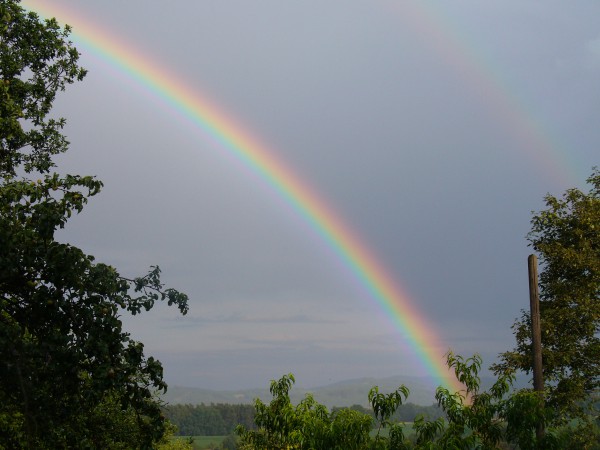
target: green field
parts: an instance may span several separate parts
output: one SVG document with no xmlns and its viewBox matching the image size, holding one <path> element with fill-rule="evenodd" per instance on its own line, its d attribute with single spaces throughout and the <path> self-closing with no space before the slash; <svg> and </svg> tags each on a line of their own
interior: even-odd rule
<svg viewBox="0 0 600 450">
<path fill-rule="evenodd" d="M 413 426 L 413 422 L 402 422 L 403 426 L 403 429 L 405 437 L 409 437 L 414 434 Z M 379 435 L 386 438 L 389 434 L 389 428 L 384 428 L 380 431 Z M 376 436 L 378 431 L 376 427 L 370 432 L 370 436 L 373 438 Z"/>
<path fill-rule="evenodd" d="M 222 441 L 228 436 L 191 436 L 194 440 L 193 445 L 194 450 L 209 450 L 220 449 Z M 406 426 L 404 427 L 405 436 L 409 437 L 412 433 L 413 435 L 412 423 L 408 422 L 403 424 Z M 380 434 L 387 437 L 388 433 L 388 429 L 383 429 Z M 190 437 L 190 436 L 178 436 L 173 439 L 186 439 Z M 371 433 L 372 438 L 377 434 L 377 430 L 373 430 Z"/>
<path fill-rule="evenodd" d="M 222 441 L 228 436 L 190 436 L 194 439 L 193 446 L 194 450 L 207 450 L 220 449 Z M 185 439 L 189 438 L 189 436 L 177 436 L 173 439 Z"/>
</svg>

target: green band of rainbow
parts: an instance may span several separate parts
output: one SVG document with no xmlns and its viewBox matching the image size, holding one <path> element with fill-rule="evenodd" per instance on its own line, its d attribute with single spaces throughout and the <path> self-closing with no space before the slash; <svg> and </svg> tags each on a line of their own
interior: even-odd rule
<svg viewBox="0 0 600 450">
<path fill-rule="evenodd" d="M 453 377 L 449 377 L 443 354 L 446 349 L 439 348 L 438 339 L 431 325 L 427 323 L 414 306 L 414 302 L 394 281 L 388 272 L 348 225 L 304 183 L 270 151 L 247 133 L 230 116 L 222 114 L 219 109 L 165 70 L 147 58 L 139 57 L 140 53 L 128 48 L 124 42 L 116 40 L 90 22 L 79 16 L 75 17 L 66 11 L 41 1 L 28 0 L 23 5 L 44 17 L 56 17 L 59 21 L 73 25 L 73 39 L 133 80 L 214 139 L 224 148 L 254 172 L 290 205 L 335 252 L 344 264 L 368 291 L 371 297 L 408 343 L 428 373 L 440 384 L 458 390 L 461 386 Z"/>
</svg>

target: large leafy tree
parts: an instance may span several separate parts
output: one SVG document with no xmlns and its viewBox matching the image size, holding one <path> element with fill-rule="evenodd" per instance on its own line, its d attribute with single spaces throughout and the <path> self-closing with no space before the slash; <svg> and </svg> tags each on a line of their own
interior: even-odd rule
<svg viewBox="0 0 600 450">
<path fill-rule="evenodd" d="M 187 296 L 162 286 L 159 267 L 152 267 L 146 276 L 126 278 L 113 267 L 100 263 L 80 249 L 55 239 L 56 230 L 65 226 L 70 216 L 81 211 L 89 198 L 100 191 L 103 183 L 91 176 L 63 175 L 56 172 L 53 156 L 67 151 L 68 143 L 62 133 L 65 119 L 52 117 L 52 106 L 56 95 L 68 85 L 83 78 L 86 72 L 78 64 L 79 54 L 68 38 L 70 30 L 59 26 L 55 20 L 42 21 L 37 15 L 21 8 L 18 0 L 0 0 L 0 448 L 71 448 L 148 447 L 164 433 L 165 425 L 158 402 L 152 394 L 165 387 L 161 363 L 144 355 L 142 344 L 133 340 L 122 328 L 120 313 L 138 314 L 162 299 L 174 304 L 185 314 L 187 310 Z"/>
<path fill-rule="evenodd" d="M 546 208 L 533 216 L 531 232 L 528 237 L 531 247 L 540 255 L 541 267 L 539 285 L 543 356 L 543 372 L 546 385 L 546 400 L 549 407 L 553 409 L 558 419 L 566 419 L 572 416 L 586 416 L 586 404 L 600 388 L 600 173 L 596 168 L 588 180 L 591 189 L 587 193 L 577 189 L 568 189 L 560 199 L 549 194 L 545 199 Z M 524 313 L 514 326 L 517 345 L 515 349 L 501 355 L 501 363 L 495 366 L 497 373 L 509 368 L 532 372 L 531 342 L 531 325 L 528 312 Z"/>
</svg>

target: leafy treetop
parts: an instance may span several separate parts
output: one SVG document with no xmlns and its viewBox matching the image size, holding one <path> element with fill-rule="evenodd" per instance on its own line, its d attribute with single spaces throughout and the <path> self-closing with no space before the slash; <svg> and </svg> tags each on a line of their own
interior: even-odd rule
<svg viewBox="0 0 600 450">
<path fill-rule="evenodd" d="M 588 181 L 592 188 L 587 193 L 577 189 L 568 189 L 560 199 L 548 194 L 545 199 L 546 209 L 533 215 L 531 232 L 528 237 L 531 246 L 540 256 L 541 267 L 539 283 L 543 357 L 543 372 L 546 388 L 546 400 L 549 406 L 555 410 L 556 417 L 566 420 L 570 417 L 586 415 L 587 402 L 600 387 L 600 172 L 595 168 Z M 521 318 L 514 325 L 517 346 L 514 350 L 501 354 L 501 362 L 493 368 L 499 373 L 508 368 L 531 372 L 532 368 L 531 343 L 531 325 L 528 311 L 524 311 Z"/>
<path fill-rule="evenodd" d="M 89 198 L 101 192 L 102 183 L 94 177 L 53 173 L 54 156 L 67 150 L 68 142 L 61 132 L 66 120 L 50 117 L 55 96 L 68 85 L 83 78 L 86 71 L 78 66 L 79 54 L 69 40 L 69 27 L 61 28 L 54 19 L 42 21 L 36 14 L 23 10 L 17 0 L 0 0 L 0 380 L 0 447 L 9 448 L 125 448 L 149 447 L 163 435 L 166 425 L 153 392 L 166 389 L 161 363 L 151 357 L 145 357 L 142 343 L 134 341 L 122 328 L 120 313 L 136 314 L 151 309 L 156 301 L 164 300 L 177 306 L 184 315 L 187 311 L 187 295 L 162 285 L 159 266 L 152 266 L 145 276 L 125 278 L 114 267 L 96 262 L 93 256 L 72 245 L 55 240 L 55 231 L 65 226 L 72 214 L 81 212 Z"/>
</svg>

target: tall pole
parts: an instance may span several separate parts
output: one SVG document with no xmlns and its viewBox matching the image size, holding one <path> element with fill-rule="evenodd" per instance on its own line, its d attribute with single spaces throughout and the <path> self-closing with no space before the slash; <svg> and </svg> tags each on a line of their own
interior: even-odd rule
<svg viewBox="0 0 600 450">
<path fill-rule="evenodd" d="M 532 337 L 533 367 L 533 374 L 534 390 L 538 392 L 543 392 L 542 358 L 541 335 L 540 315 L 539 304 L 538 278 L 537 265 L 537 257 L 532 253 L 528 258 L 529 280 L 530 306 Z"/>
<path fill-rule="evenodd" d="M 538 284 L 537 257 L 532 253 L 528 258 L 529 285 L 530 301 L 530 308 L 532 336 L 533 370 L 533 380 L 534 390 L 540 395 L 540 401 L 543 401 L 543 393 L 544 389 L 543 385 L 542 362 L 541 329 L 540 320 L 539 297 Z M 539 440 L 544 434 L 543 424 L 539 424 L 536 433 Z"/>
</svg>

